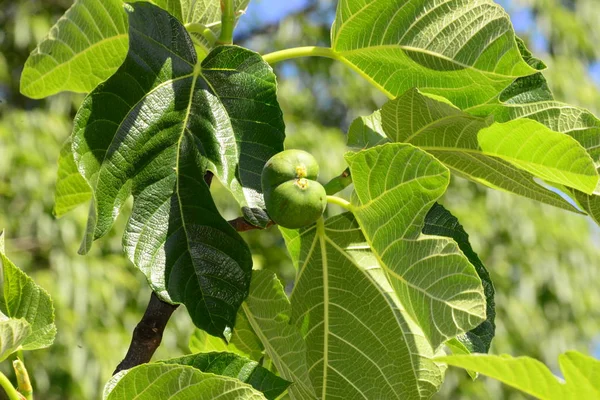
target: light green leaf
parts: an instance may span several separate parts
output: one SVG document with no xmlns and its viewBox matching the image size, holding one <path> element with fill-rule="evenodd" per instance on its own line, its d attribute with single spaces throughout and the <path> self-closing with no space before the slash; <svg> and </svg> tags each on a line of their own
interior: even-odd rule
<svg viewBox="0 0 600 400">
<path fill-rule="evenodd" d="M 54 197 L 55 203 L 53 212 L 56 217 L 60 217 L 67 213 L 78 206 L 89 201 L 92 197 L 91 189 L 86 181 L 78 171 L 71 148 L 72 144 L 70 136 L 61 149 L 58 164 L 57 183 Z"/>
<path fill-rule="evenodd" d="M 393 141 L 411 143 L 429 152 L 461 176 L 494 188 L 511 192 L 575 212 L 574 207 L 557 194 L 548 190 L 534 181 L 534 175 L 543 178 L 554 177 L 554 181 L 588 190 L 596 186 L 598 178 L 591 158 L 577 142 L 568 136 L 551 130 L 539 123 L 526 119 L 490 124 L 491 120 L 470 115 L 447 104 L 422 95 L 414 88 L 396 99 L 385 104 L 381 112 L 384 133 Z M 549 153 L 557 157 L 546 157 Z"/>
<path fill-rule="evenodd" d="M 291 383 L 279 377 L 261 366 L 257 362 L 232 353 L 222 352 L 212 352 L 210 353 L 201 353 L 165 360 L 161 360 L 160 363 L 186 365 L 191 366 L 203 372 L 235 378 L 250 385 L 255 389 L 263 393 L 266 398 L 270 400 L 276 398 L 284 392 Z"/>
<path fill-rule="evenodd" d="M 1 277 L 0 310 L 4 315 L 12 320 L 24 320 L 28 323 L 29 327 L 20 326 L 21 348 L 25 350 L 34 350 L 48 347 L 53 343 L 56 333 L 56 327 L 54 323 L 54 308 L 49 295 L 45 290 L 33 282 L 33 280 L 11 262 L 4 253 L 4 244 L 3 233 L 0 231 L 0 265 Z M 24 338 L 26 328 L 30 333 Z"/>
<path fill-rule="evenodd" d="M 252 262 L 249 249 L 241 237 L 219 214 L 203 177 L 209 169 L 230 189 L 242 206 L 254 216 L 264 215 L 259 173 L 268 159 L 283 148 L 284 128 L 281 111 L 277 102 L 275 75 L 259 54 L 234 46 L 222 46 L 215 49 L 199 64 L 191 41 L 184 27 L 164 10 L 148 3 L 133 3 L 130 7 L 130 51 L 121 69 L 86 98 L 76 117 L 73 138 L 73 150 L 78 168 L 94 191 L 86 239 L 82 247 L 84 252 L 90 249 L 91 240 L 101 237 L 110 229 L 122 203 L 132 193 L 134 198 L 133 210 L 124 235 L 124 247 L 130 259 L 146 275 L 153 290 L 166 301 L 185 304 L 195 324 L 212 335 L 224 337 L 224 331 L 232 328 L 238 308 L 248 292 Z"/>
<path fill-rule="evenodd" d="M 281 284 L 275 274 L 268 271 L 262 270 L 253 272 L 249 296 L 242 306 L 249 322 L 281 376 L 292 383 L 288 391 L 292 399 L 301 400 L 307 400 L 317 398 L 309 378 L 306 356 L 306 345 L 299 332 L 294 325 L 290 323 L 292 312 L 290 302 L 284 292 Z"/>
<path fill-rule="evenodd" d="M 236 379 L 202 372 L 190 366 L 159 364 L 143 364 L 127 371 L 114 385 L 111 391 L 105 394 L 107 400 L 191 400 L 211 400 L 215 399 L 226 400 L 265 400 L 264 396 L 250 386 Z"/>
<path fill-rule="evenodd" d="M 251 327 L 245 314 L 241 308 L 236 315 L 236 324 L 231 338 L 228 343 L 221 339 L 210 335 L 199 329 L 195 329 L 193 334 L 190 339 L 189 344 L 190 349 L 193 353 L 202 352 L 221 352 L 225 351 L 234 353 L 258 362 L 263 356 L 264 348 L 260 340 L 256 335 Z"/>
<path fill-rule="evenodd" d="M 19 349 L 22 344 L 31 334 L 31 325 L 24 319 L 6 319 L 0 321 L 0 361 L 4 361 L 6 358 Z M 7 318 L 3 314 L 0 318 Z"/>
<path fill-rule="evenodd" d="M 209 30 L 215 38 L 219 37 L 221 29 L 221 2 L 218 0 L 152 0 L 153 3 L 169 12 L 189 28 L 191 33 L 207 51 L 214 47 L 215 43 L 209 40 L 197 30 Z M 245 12 L 250 0 L 233 0 L 236 20 Z M 194 27 L 190 28 L 191 23 Z"/>
<path fill-rule="evenodd" d="M 495 291 L 489 273 L 471 246 L 468 235 L 456 217 L 451 214 L 448 210 L 436 202 L 426 215 L 422 234 L 441 236 L 452 238 L 458 245 L 460 249 L 475 268 L 478 275 L 482 282 L 486 303 L 486 320 L 475 328 L 453 339 L 459 341 L 465 348 L 469 352 L 488 353 L 492 340 L 495 335 L 495 304 L 494 297 Z"/>
<path fill-rule="evenodd" d="M 348 146 L 357 149 L 363 149 L 387 143 L 389 141 L 383 132 L 381 120 L 381 111 L 377 110 L 372 114 L 368 116 L 355 119 L 349 128 L 347 135 L 347 142 Z"/>
<path fill-rule="evenodd" d="M 559 356 L 559 364 L 565 379 L 564 383 L 551 373 L 549 369 L 537 360 L 527 357 L 519 357 L 515 358 L 507 355 L 500 356 L 488 355 L 455 355 L 436 358 L 436 360 L 455 366 L 471 369 L 518 389 L 532 396 L 545 400 L 572 400 L 600 398 L 600 361 L 593 358 L 574 351 L 570 351 Z"/>
<path fill-rule="evenodd" d="M 478 141 L 483 153 L 503 159 L 529 172 L 542 179 L 572 187 L 589 194 L 595 190 L 599 179 L 592 159 L 582 146 L 567 135 L 552 131 L 538 122 L 526 119 L 501 123 L 495 123 L 488 128 L 482 129 L 478 135 Z"/>
<path fill-rule="evenodd" d="M 521 58 L 509 18 L 502 8 L 490 0 L 409 0 L 401 2 L 394 0 L 340 0 L 331 34 L 332 47 L 336 56 L 392 97 L 398 96 L 413 87 L 445 97 L 461 108 L 469 107 L 488 102 L 518 77 L 530 75 L 537 72 Z"/>
<path fill-rule="evenodd" d="M 125 58 L 128 46 L 127 19 L 121 0 L 77 0 L 52 28 L 48 35 L 33 51 L 26 62 L 20 81 L 20 91 L 31 98 L 43 98 L 62 91 L 89 92 L 114 73 Z"/>
<path fill-rule="evenodd" d="M 281 229 L 299 274 L 292 295 L 293 321 L 301 331 L 307 344 L 310 376 L 319 398 L 368 399 L 429 399 L 440 387 L 444 369 L 432 361 L 434 351 L 416 323 L 407 315 L 370 250 L 352 214 L 347 213 L 323 221 L 319 220 L 315 226 L 299 231 Z"/>
<path fill-rule="evenodd" d="M 485 300 L 481 281 L 475 270 L 453 239 L 422 234 L 425 216 L 434 203 L 445 191 L 449 182 L 449 171 L 432 156 L 410 145 L 402 144 L 388 144 L 346 155 L 354 182 L 356 196 L 353 196 L 354 213 L 369 245 L 407 313 L 417 322 L 435 350 L 448 339 L 473 329 L 485 320 Z"/>
</svg>

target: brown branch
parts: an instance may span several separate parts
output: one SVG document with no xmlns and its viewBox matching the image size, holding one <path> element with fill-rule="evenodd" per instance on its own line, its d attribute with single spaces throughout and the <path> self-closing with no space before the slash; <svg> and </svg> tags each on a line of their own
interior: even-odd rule
<svg viewBox="0 0 600 400">
<path fill-rule="evenodd" d="M 173 312 L 177 309 L 178 305 L 173 305 L 160 300 L 156 294 L 152 292 L 150 300 L 146 310 L 142 318 L 134 330 L 129 348 L 125 357 L 117 367 L 113 375 L 119 372 L 150 361 L 153 355 L 160 344 L 162 339 L 163 333 L 167 323 Z"/>
<path fill-rule="evenodd" d="M 159 346 L 161 342 L 164 330 L 172 314 L 178 307 L 178 305 L 169 304 L 159 299 L 153 291 L 150 300 L 145 312 L 142 318 L 134 330 L 129 348 L 125 357 L 117 367 L 113 375 L 123 370 L 129 369 L 141 364 L 149 362 Z M 247 231 L 261 228 L 255 226 L 245 221 L 243 216 L 227 222 L 239 232 Z M 204 179 L 209 183 L 213 176 L 208 172 Z M 271 221 L 268 226 L 272 225 Z"/>
</svg>

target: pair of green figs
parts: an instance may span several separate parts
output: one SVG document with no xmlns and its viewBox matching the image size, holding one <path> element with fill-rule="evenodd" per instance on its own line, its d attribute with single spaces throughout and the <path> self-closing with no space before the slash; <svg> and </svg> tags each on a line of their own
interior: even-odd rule
<svg viewBox="0 0 600 400">
<path fill-rule="evenodd" d="M 279 225 L 286 228 L 297 229 L 311 224 L 321 217 L 327 204 L 327 196 L 324 187 L 316 181 L 319 171 L 318 163 L 312 155 L 302 150 L 285 150 L 275 155 L 267 161 L 263 169 L 261 177 L 262 188 L 267 212 L 272 220 Z"/>
</svg>

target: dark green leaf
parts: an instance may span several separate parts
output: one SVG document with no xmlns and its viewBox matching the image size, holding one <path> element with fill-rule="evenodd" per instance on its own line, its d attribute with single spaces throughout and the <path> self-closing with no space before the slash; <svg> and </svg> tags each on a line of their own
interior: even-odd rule
<svg viewBox="0 0 600 400">
<path fill-rule="evenodd" d="M 94 191 L 87 234 L 82 250 L 88 251 L 92 240 L 103 236 L 110 228 L 122 204 L 131 193 L 134 197 L 133 209 L 124 237 L 124 247 L 132 262 L 145 273 L 154 291 L 167 301 L 185 304 L 196 325 L 214 335 L 225 337 L 233 326 L 237 309 L 248 293 L 252 261 L 248 247 L 240 236 L 219 214 L 203 177 L 209 169 L 230 189 L 242 206 L 264 208 L 259 179 L 264 162 L 282 149 L 284 136 L 282 116 L 276 98 L 276 84 L 273 72 L 257 53 L 234 46 L 216 48 L 198 65 L 194 48 L 185 28 L 164 10 L 147 3 L 133 3 L 130 13 L 130 50 L 124 63 L 114 75 L 86 98 L 75 119 L 73 149 L 78 167 Z"/>
</svg>

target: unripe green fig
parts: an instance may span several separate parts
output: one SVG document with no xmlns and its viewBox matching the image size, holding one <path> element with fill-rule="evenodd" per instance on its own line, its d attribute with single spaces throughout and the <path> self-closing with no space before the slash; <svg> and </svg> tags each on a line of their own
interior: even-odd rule
<svg viewBox="0 0 600 400">
<path fill-rule="evenodd" d="M 295 179 L 305 178 L 311 180 L 316 180 L 319 172 L 319 167 L 317 161 L 310 153 L 300 150 L 286 150 L 279 153 L 270 158 L 265 165 L 262 172 L 262 189 L 275 187 L 284 182 Z"/>
<path fill-rule="evenodd" d="M 309 153 L 299 150 L 286 150 L 275 155 L 267 162 L 262 172 L 262 185 L 267 211 L 271 219 L 280 226 L 292 229 L 297 229 L 311 224 L 321 217 L 325 209 L 327 202 L 325 188 L 316 180 L 319 169 L 316 160 Z"/>
</svg>

